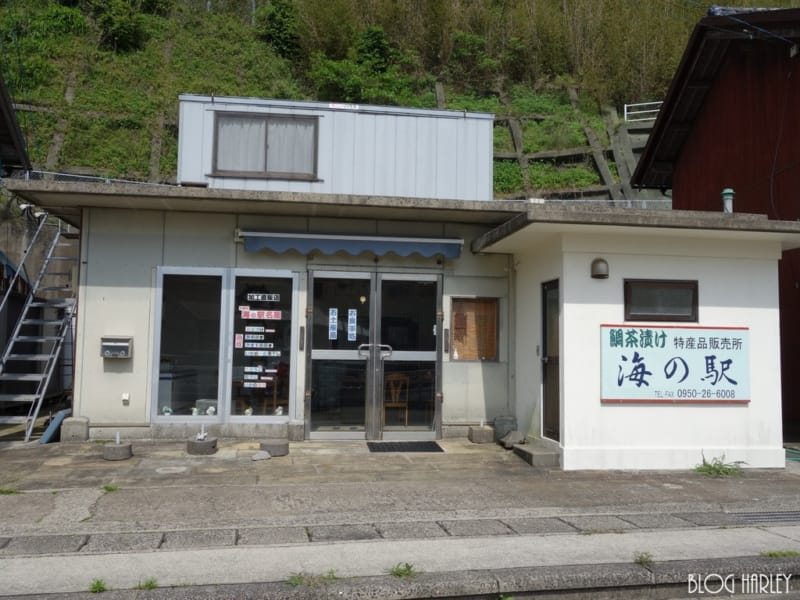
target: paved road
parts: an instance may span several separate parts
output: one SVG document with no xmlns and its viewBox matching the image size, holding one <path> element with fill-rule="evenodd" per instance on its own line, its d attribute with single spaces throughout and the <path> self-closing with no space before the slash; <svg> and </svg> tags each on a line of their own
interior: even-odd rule
<svg viewBox="0 0 800 600">
<path fill-rule="evenodd" d="M 0 595 L 84 593 L 95 578 L 116 590 L 127 590 L 155 578 L 160 589 L 121 597 L 342 597 L 409 598 L 506 593 L 520 599 L 528 589 L 626 589 L 636 597 L 662 583 L 672 595 L 685 593 L 688 572 L 765 574 L 800 572 L 798 557 L 766 558 L 762 553 L 800 553 L 800 466 L 793 462 L 783 471 L 747 471 L 740 477 L 712 479 L 693 472 L 567 472 L 535 469 L 497 446 L 446 439 L 442 454 L 370 454 L 363 442 L 307 442 L 292 444 L 289 456 L 253 462 L 258 442 L 222 441 L 217 455 L 202 457 L 186 455 L 185 444 L 173 442 L 134 442 L 134 458 L 118 462 L 104 461 L 99 443 L 11 445 L 0 449 L 0 489 L 18 492 L 0 495 Z M 410 563 L 419 576 L 402 580 L 387 574 L 392 565 Z"/>
</svg>

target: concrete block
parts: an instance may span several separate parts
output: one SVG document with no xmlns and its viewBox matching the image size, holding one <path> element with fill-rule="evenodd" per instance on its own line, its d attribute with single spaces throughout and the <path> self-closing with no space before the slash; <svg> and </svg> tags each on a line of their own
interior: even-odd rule
<svg viewBox="0 0 800 600">
<path fill-rule="evenodd" d="M 513 451 L 531 465 L 535 467 L 556 467 L 560 466 L 560 452 L 545 448 L 537 447 L 526 444 L 513 444 Z"/>
<path fill-rule="evenodd" d="M 304 422 L 300 421 L 293 421 L 288 424 L 287 429 L 288 437 L 287 435 L 289 441 L 303 441 L 305 438 L 305 426 Z"/>
<path fill-rule="evenodd" d="M 133 455 L 131 443 L 123 443 L 117 444 L 112 442 L 104 445 L 103 448 L 103 459 L 111 461 L 116 461 L 130 459 Z"/>
<path fill-rule="evenodd" d="M 315 542 L 326 541 L 345 541 L 358 540 L 379 539 L 380 535 L 374 526 L 367 524 L 345 524 L 341 525 L 322 525 L 309 527 L 311 541 Z"/>
<path fill-rule="evenodd" d="M 443 425 L 442 430 L 442 437 L 445 439 L 460 438 L 464 438 L 468 436 L 469 426 L 467 425 Z"/>
<path fill-rule="evenodd" d="M 292 527 L 270 527 L 250 528 L 240 529 L 237 545 L 271 545 L 297 543 L 305 543 L 310 542 L 305 527 L 296 526 Z"/>
<path fill-rule="evenodd" d="M 165 533 L 161 549 L 167 549 L 171 550 L 180 549 L 203 548 L 225 546 L 234 546 L 236 542 L 236 530 L 232 529 L 211 529 L 207 530 L 193 530 L 171 531 Z"/>
<path fill-rule="evenodd" d="M 518 430 L 514 430 L 508 433 L 498 440 L 500 444 L 507 449 L 512 449 L 515 444 L 520 444 L 524 443 L 525 438 Z M 497 432 L 495 428 L 496 434 L 497 436 Z"/>
<path fill-rule="evenodd" d="M 447 530 L 450 535 L 464 537 L 487 536 L 510 535 L 514 533 L 508 526 L 499 520 L 489 519 L 466 519 L 464 520 L 453 520 L 441 521 L 440 525 Z"/>
<path fill-rule="evenodd" d="M 276 457 L 288 455 L 289 451 L 289 444 L 286 439 L 276 438 L 268 438 L 260 441 L 260 449 L 269 453 L 272 457 Z"/>
<path fill-rule="evenodd" d="M 217 449 L 217 438 L 207 438 L 209 439 L 202 440 L 190 439 L 187 443 L 187 453 L 191 455 L 211 455 L 216 453 Z"/>
<path fill-rule="evenodd" d="M 494 428 L 490 426 L 470 426 L 468 433 L 468 439 L 473 443 L 481 444 L 494 442 Z"/>
<path fill-rule="evenodd" d="M 445 531 L 438 523 L 430 521 L 423 521 L 421 522 L 398 522 L 376 523 L 376 527 L 380 532 L 381 536 L 386 539 L 423 539 L 445 537 L 448 535 Z"/>
<path fill-rule="evenodd" d="M 61 427 L 60 438 L 62 442 L 81 442 L 89 440 L 89 419 L 85 417 L 68 417 L 62 422 Z"/>
</svg>

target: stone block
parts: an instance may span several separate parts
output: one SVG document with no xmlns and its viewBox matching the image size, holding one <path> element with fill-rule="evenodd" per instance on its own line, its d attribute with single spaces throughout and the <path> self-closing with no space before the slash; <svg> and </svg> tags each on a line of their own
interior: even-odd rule
<svg viewBox="0 0 800 600">
<path fill-rule="evenodd" d="M 116 461 L 130 459 L 133 455 L 131 443 L 123 443 L 117 444 L 112 442 L 104 445 L 103 448 L 103 459 L 111 461 Z"/>
<path fill-rule="evenodd" d="M 470 426 L 468 434 L 468 439 L 473 443 L 482 444 L 494 442 L 494 428 L 490 426 Z"/>
<path fill-rule="evenodd" d="M 187 443 L 187 453 L 191 455 L 211 455 L 216 453 L 217 449 L 217 438 L 209 438 L 204 440 L 190 439 Z"/>
<path fill-rule="evenodd" d="M 67 417 L 61 424 L 60 438 L 62 442 L 82 442 L 89 440 L 89 419 L 85 417 Z"/>
<path fill-rule="evenodd" d="M 276 457 L 288 455 L 289 451 L 289 444 L 286 439 L 276 438 L 268 438 L 260 441 L 260 449 L 269 453 L 272 457 Z"/>
<path fill-rule="evenodd" d="M 515 444 L 521 444 L 525 442 L 525 437 L 518 430 L 513 430 L 501 438 L 499 442 L 504 448 L 508 449 L 512 449 Z"/>
<path fill-rule="evenodd" d="M 287 430 L 288 428 L 287 435 L 289 441 L 303 441 L 305 438 L 305 423 L 301 421 L 293 421 L 288 423 Z"/>
</svg>

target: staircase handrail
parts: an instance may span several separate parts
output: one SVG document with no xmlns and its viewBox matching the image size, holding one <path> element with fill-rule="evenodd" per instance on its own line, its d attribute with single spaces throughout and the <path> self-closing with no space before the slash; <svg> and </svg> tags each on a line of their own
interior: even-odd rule
<svg viewBox="0 0 800 600">
<path fill-rule="evenodd" d="M 24 269 L 25 262 L 31 251 L 36 243 L 39 236 L 46 222 L 48 214 L 44 213 L 39 218 L 39 224 L 26 249 L 23 254 L 15 272 L 11 279 L 0 303 L 0 315 L 2 315 L 9 297 L 21 273 Z M 29 294 L 36 287 L 32 285 Z"/>
</svg>

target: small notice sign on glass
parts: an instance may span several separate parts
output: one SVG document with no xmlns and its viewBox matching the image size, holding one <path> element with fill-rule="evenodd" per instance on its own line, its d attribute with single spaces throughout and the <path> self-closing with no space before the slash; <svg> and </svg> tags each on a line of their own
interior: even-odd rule
<svg viewBox="0 0 800 600">
<path fill-rule="evenodd" d="M 357 309 L 348 309 L 348 316 L 347 337 L 348 341 L 356 341 L 357 335 Z"/>
<path fill-rule="evenodd" d="M 338 308 L 329 308 L 328 335 L 328 340 L 336 340 L 338 337 Z"/>
</svg>

